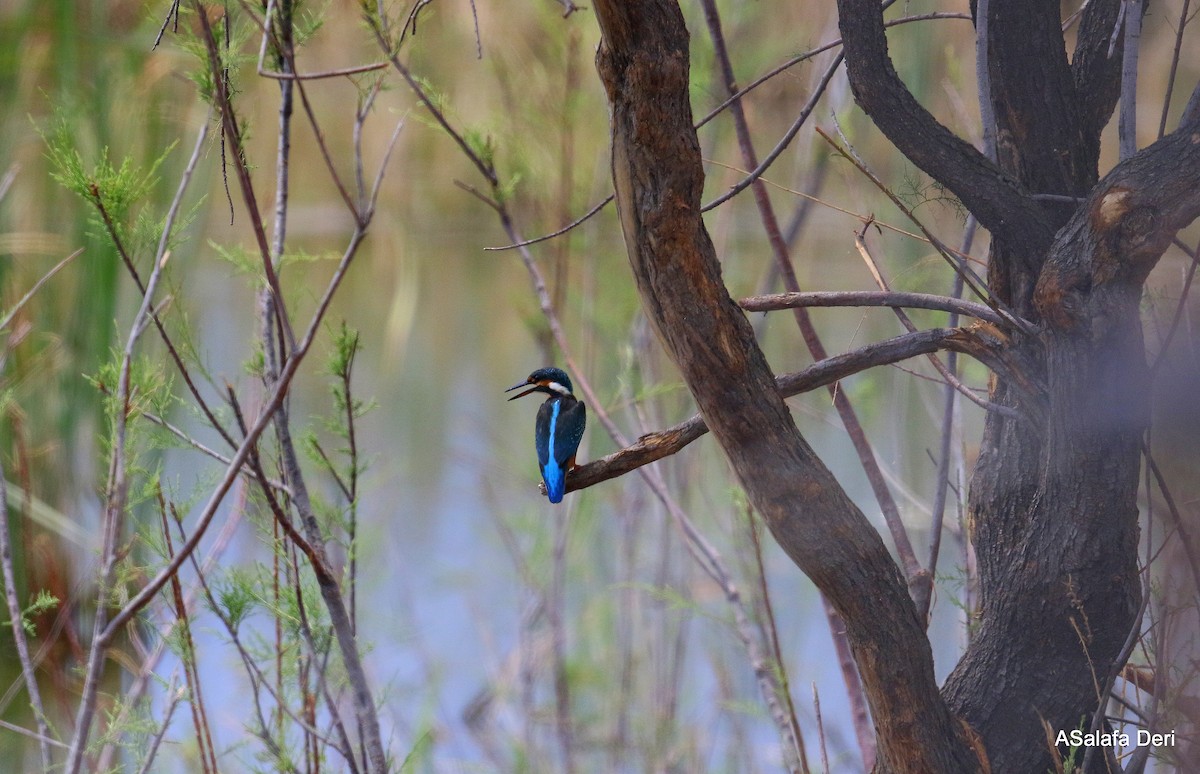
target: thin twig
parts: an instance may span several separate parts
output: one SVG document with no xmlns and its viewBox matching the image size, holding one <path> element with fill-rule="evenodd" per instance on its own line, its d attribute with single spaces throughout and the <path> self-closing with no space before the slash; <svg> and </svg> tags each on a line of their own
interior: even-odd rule
<svg viewBox="0 0 1200 774">
<path fill-rule="evenodd" d="M 977 0 L 975 12 L 975 45 L 976 61 L 975 66 L 977 90 L 981 118 L 983 154 L 994 163 L 997 159 L 997 150 L 996 139 L 997 129 L 995 109 L 992 98 L 990 77 L 989 0 Z"/>
<path fill-rule="evenodd" d="M 504 251 L 528 246 L 552 239 L 567 233 L 595 215 L 615 199 L 615 194 L 609 194 L 607 197 L 572 222 L 553 232 L 517 243 L 500 246 L 482 248 L 486 251 Z"/>
<path fill-rule="evenodd" d="M 783 185 L 763 176 L 760 180 L 765 184 L 789 194 L 831 210 L 849 216 L 863 225 L 868 225 L 928 244 L 934 245 L 928 236 L 901 228 L 878 219 L 874 214 L 864 214 L 839 206 L 817 196 Z M 946 245 L 942 244 L 940 248 L 945 250 L 957 260 L 976 263 L 984 267 L 983 262 Z M 749 174 L 747 171 L 737 166 L 710 159 L 706 160 L 708 164 L 734 170 L 744 174 Z"/>
<path fill-rule="evenodd" d="M 981 408 L 1015 418 L 1019 415 L 1014 408 L 993 403 L 977 395 L 959 380 L 956 374 L 950 371 L 935 353 L 930 353 L 927 357 L 944 381 Z M 855 246 L 882 292 L 890 292 L 891 290 L 866 244 L 865 238 L 866 228 L 855 234 Z M 903 327 L 911 333 L 916 332 L 918 328 L 902 308 L 893 305 L 892 310 Z"/>
<path fill-rule="evenodd" d="M 163 428 L 182 441 L 203 454 L 227 466 L 231 463 L 231 458 L 209 447 L 188 434 L 182 429 L 156 415 L 149 413 L 142 413 L 141 417 Z M 288 490 L 286 485 L 276 480 L 268 479 L 267 483 L 272 488 L 287 494 Z M 242 474 L 248 477 L 253 477 L 253 471 L 243 469 Z"/>
<path fill-rule="evenodd" d="M 882 192 L 889 198 L 896 207 L 918 227 L 938 253 L 942 256 L 955 272 L 961 275 L 967 287 L 996 312 L 1020 327 L 1024 333 L 1031 335 L 1037 333 L 1021 321 L 1003 301 L 992 294 L 986 283 L 967 266 L 966 261 L 953 256 L 954 251 L 933 235 L 905 204 L 862 161 L 853 150 L 841 146 L 820 127 L 816 127 L 815 131 L 841 156 L 852 163 L 861 172 Z"/>
<path fill-rule="evenodd" d="M 274 298 L 274 302 L 279 313 L 277 318 L 285 340 L 291 348 L 295 347 L 294 333 L 287 314 L 279 279 L 272 260 L 273 256 L 267 238 L 242 142 L 241 131 L 233 106 L 213 30 L 205 9 L 199 0 L 192 0 L 196 16 L 201 25 L 201 35 L 207 52 L 210 70 L 213 77 L 213 100 L 220 112 L 224 137 L 232 146 L 235 172 L 263 264 L 264 276 Z"/>
<path fill-rule="evenodd" d="M 0 460 L 0 562 L 5 590 L 5 599 L 8 609 L 14 642 L 36 724 L 43 771 L 51 771 L 52 765 L 50 746 L 52 740 L 46 713 L 38 686 L 35 668 L 30 656 L 24 624 L 24 617 L 18 600 L 12 552 L 9 538 L 11 534 L 8 513 L 8 496 L 5 469 Z"/>
<path fill-rule="evenodd" d="M 1130 158 L 1137 152 L 1137 80 L 1143 10 L 1143 0 L 1122 0 L 1123 4 L 1125 25 L 1121 69 L 1121 87 L 1119 125 L 1119 159 L 1124 160 Z"/>
<path fill-rule="evenodd" d="M 1181 54 L 1182 44 L 1185 29 L 1189 21 L 1190 0 L 1185 0 L 1182 4 L 1179 21 L 1175 34 L 1175 41 L 1171 63 L 1168 73 L 1168 78 L 1165 92 L 1157 137 L 1161 139 L 1166 133 L 1166 125 Z"/>
<path fill-rule="evenodd" d="M 723 111 L 749 93 L 773 78 L 793 67 L 825 52 L 841 46 L 842 41 L 840 37 L 795 56 L 776 66 L 731 95 L 711 110 L 694 125 L 697 129 L 709 122 Z M 915 22 L 943 19 L 971 20 L 971 14 L 958 12 L 932 12 L 923 14 L 912 15 L 885 21 L 884 26 L 888 28 Z"/>
<path fill-rule="evenodd" d="M 831 771 L 830 767 L 820 703 L 818 690 L 815 680 L 812 684 L 812 690 L 814 710 L 819 742 L 823 772 L 827 774 Z"/>
<path fill-rule="evenodd" d="M 62 269 L 66 267 L 70 262 L 84 252 L 84 248 L 79 248 L 62 260 L 36 281 L 32 287 L 8 311 L 0 320 L 0 331 L 6 330 L 14 317 L 35 294 L 52 278 Z"/>
<path fill-rule="evenodd" d="M 945 507 L 949 485 L 949 472 L 956 405 L 957 390 L 947 383 L 944 392 L 944 403 L 941 427 L 941 434 L 935 479 L 935 490 L 931 512 L 930 549 L 928 567 L 932 576 L 936 578 L 943 528 Z M 978 223 L 973 215 L 968 217 L 961 248 L 961 252 L 970 252 Z M 961 275 L 955 274 L 953 280 L 952 297 L 957 298 L 961 296 L 964 287 Z M 947 355 L 946 368 L 957 375 L 957 352 L 951 351 Z M 932 595 L 926 606 L 917 611 L 924 621 L 929 622 L 932 603 Z M 958 324 L 958 312 L 951 312 L 949 323 L 952 327 Z"/>
<path fill-rule="evenodd" d="M 822 95 L 843 61 L 844 56 L 840 51 L 831 64 L 827 67 L 809 99 L 796 119 L 776 145 L 759 164 L 755 165 L 751 172 L 728 191 L 702 206 L 701 211 L 706 213 L 726 202 L 757 181 L 787 148 L 808 119 Z"/>
<path fill-rule="evenodd" d="M 181 660 L 190 701 L 198 751 L 203 774 L 216 774 L 218 766 L 210 728 L 207 719 L 198 667 L 198 658 L 181 583 L 178 574 L 171 578 L 171 605 L 181 634 Z M 170 559 L 174 549 L 171 538 L 166 506 L 160 489 L 157 498 L 166 555 Z"/>
<path fill-rule="evenodd" d="M 1008 321 L 986 305 L 957 298 L 930 294 L 889 290 L 875 291 L 835 291 L 791 292 L 748 297 L 738 301 L 739 306 L 749 312 L 762 312 L 801 307 L 875 307 L 916 308 L 968 315 L 1000 325 L 1006 325 Z"/>
<path fill-rule="evenodd" d="M 778 633 L 778 628 L 770 593 L 760 536 L 753 509 L 747 505 L 745 512 L 755 560 L 755 574 L 758 579 L 768 640 L 778 674 L 780 692 L 785 703 L 793 737 L 796 742 L 796 750 L 800 758 L 799 763 L 802 771 L 809 772 L 809 765 L 795 705 L 791 694 L 786 665 Z"/>
<path fill-rule="evenodd" d="M 173 715 L 184 695 L 183 689 L 177 688 L 173 678 L 165 693 L 170 697 L 162 719 L 157 730 L 151 739 L 146 752 L 144 760 L 138 770 L 138 774 L 148 774 L 155 759 L 158 750 L 170 726 Z"/>
<path fill-rule="evenodd" d="M 801 371 L 777 377 L 776 384 L 782 395 L 788 397 L 824 387 L 871 368 L 894 363 L 941 349 L 953 348 L 964 353 L 980 356 L 999 343 L 989 341 L 985 331 L 959 328 L 926 330 L 876 343 L 814 363 Z M 698 414 L 685 421 L 666 429 L 644 435 L 631 444 L 624 444 L 618 451 L 575 468 L 567 478 L 566 491 L 576 491 L 625 474 L 657 460 L 676 453 L 709 431 L 703 418 Z"/>
<path fill-rule="evenodd" d="M 0 720 L 0 727 L 9 730 L 27 737 L 60 749 L 67 750 L 68 746 L 61 742 L 4 720 Z"/>
<path fill-rule="evenodd" d="M 144 289 L 141 304 L 134 318 L 122 353 L 116 390 L 113 399 L 116 405 L 110 465 L 102 525 L 103 536 L 91 649 L 88 655 L 82 695 L 77 713 L 75 728 L 65 769 L 68 774 L 77 774 L 80 768 L 95 709 L 106 650 L 118 628 L 110 623 L 106 626 L 109 596 L 119 556 L 118 545 L 123 533 L 128 490 L 126 451 L 126 433 L 130 410 L 131 371 L 134 349 L 148 316 L 153 317 L 153 299 L 165 265 L 164 260 L 172 229 L 207 131 L 205 124 L 201 129 L 192 159 L 182 175 L 176 195 L 168 211 L 152 268 Z M 91 186 L 92 199 L 99 205 L 102 196 L 94 182 Z M 116 229 L 105 213 L 105 219 L 115 239 Z"/>
</svg>

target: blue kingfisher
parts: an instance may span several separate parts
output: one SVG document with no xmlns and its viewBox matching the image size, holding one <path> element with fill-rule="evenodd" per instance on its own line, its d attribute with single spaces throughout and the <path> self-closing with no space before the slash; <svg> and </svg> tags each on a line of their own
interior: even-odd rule
<svg viewBox="0 0 1200 774">
<path fill-rule="evenodd" d="M 535 443 L 541 473 L 550 503 L 559 503 L 563 500 L 567 472 L 575 467 L 575 458 L 586 424 L 586 406 L 573 396 L 571 380 L 563 370 L 551 367 L 536 370 L 523 382 L 508 388 L 506 392 L 528 387 L 525 391 L 511 397 L 510 401 L 535 392 L 545 393 L 549 396 L 538 409 L 535 428 Z"/>
</svg>

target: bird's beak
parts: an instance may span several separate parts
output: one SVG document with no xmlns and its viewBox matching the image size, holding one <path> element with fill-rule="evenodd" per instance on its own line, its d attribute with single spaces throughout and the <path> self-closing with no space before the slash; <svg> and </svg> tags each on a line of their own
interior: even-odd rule
<svg viewBox="0 0 1200 774">
<path fill-rule="evenodd" d="M 513 396 L 508 399 L 510 401 L 524 396 L 536 391 L 538 385 L 535 384 L 530 386 L 529 382 L 525 381 L 517 384 L 505 390 L 505 392 L 510 392 L 525 387 L 530 387 L 530 389 Z"/>
</svg>

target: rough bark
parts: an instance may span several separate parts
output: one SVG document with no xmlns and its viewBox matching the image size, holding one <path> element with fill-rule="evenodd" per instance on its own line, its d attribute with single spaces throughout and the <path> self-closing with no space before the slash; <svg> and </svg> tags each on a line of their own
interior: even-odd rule
<svg viewBox="0 0 1200 774">
<path fill-rule="evenodd" d="M 990 288 L 1017 313 L 1040 327 L 1033 333 L 1003 338 L 992 402 L 1015 409 L 1020 419 L 989 414 L 969 504 L 980 568 L 981 616 L 978 633 L 941 693 L 934 682 L 929 647 L 896 567 L 881 540 L 800 435 L 742 312 L 729 296 L 699 209 L 703 175 L 688 97 L 688 37 L 675 0 L 603 0 L 595 5 L 603 36 L 596 61 L 612 107 L 613 176 L 627 250 L 644 309 L 697 401 L 702 419 L 677 428 L 691 439 L 706 426 L 714 433 L 748 495 L 785 551 L 829 599 L 844 620 L 877 726 L 880 772 L 1035 772 L 1053 768 L 1044 728 L 1073 729 L 1097 707 L 1096 689 L 1114 669 L 1137 612 L 1138 469 L 1149 394 L 1138 310 L 1143 283 L 1176 231 L 1200 215 L 1200 89 L 1186 109 L 1178 130 L 1098 179 L 1099 135 L 1115 104 L 1120 67 L 1103 52 L 1120 0 L 1093 0 L 1083 17 L 1074 59 L 1068 62 L 1055 6 L 1032 0 L 994 3 L 989 23 L 991 90 L 1001 140 L 994 164 L 940 125 L 907 90 L 889 61 L 879 0 L 838 0 L 848 74 L 857 101 L 901 152 L 959 197 L 993 234 Z M 1083 203 L 1039 198 L 1037 194 L 1077 197 Z"/>
<path fill-rule="evenodd" d="M 726 453 L 751 502 L 764 517 L 777 541 L 843 616 L 875 720 L 881 765 L 894 772 L 963 774 L 980 768 L 964 729 L 949 712 L 936 687 L 930 649 L 899 572 L 876 531 L 846 495 L 797 430 L 746 319 L 724 287 L 718 260 L 700 214 L 703 173 L 688 95 L 689 59 L 687 31 L 675 0 L 605 0 L 595 5 L 603 36 L 596 61 L 612 107 L 613 175 L 627 250 L 644 309 L 695 398 L 705 421 Z"/>
<path fill-rule="evenodd" d="M 1017 220 L 999 224 L 979 218 L 994 233 L 989 273 L 990 289 L 1019 314 L 1042 324 L 1040 335 L 1011 343 L 1030 371 L 1020 385 L 1003 375 L 995 380 L 991 400 L 1030 417 L 1045 417 L 1040 433 L 997 413 L 989 414 L 971 490 L 970 512 L 980 572 L 980 628 L 943 691 L 952 707 L 981 736 L 994 771 L 1049 771 L 1052 766 L 1042 722 L 1054 729 L 1073 728 L 1096 710 L 1096 683 L 1103 684 L 1134 621 L 1139 585 L 1136 573 L 1138 454 L 1147 419 L 1147 385 L 1138 309 L 1143 281 L 1176 231 L 1200 214 L 1200 144 L 1194 107 L 1187 111 L 1179 132 L 1135 156 L 1098 182 L 1099 133 L 1116 103 L 1120 62 L 1106 50 L 1119 2 L 1096 0 L 1084 15 L 1075 60 L 1068 65 L 1056 5 L 1033 0 L 989 4 L 989 74 L 999 136 L 998 181 L 1012 180 L 1017 190 L 1086 198 L 1082 205 L 1040 199 L 1037 218 L 1011 210 Z M 848 68 L 856 99 L 882 131 L 914 162 L 953 191 L 977 214 L 1008 205 L 1012 195 L 1001 186 L 968 193 L 961 185 L 982 163 L 964 150 L 948 160 L 923 148 L 918 126 L 930 122 L 889 66 L 879 4 L 870 0 L 838 0 Z"/>
<path fill-rule="evenodd" d="M 1139 591 L 1137 570 L 1139 455 L 1148 417 L 1148 382 L 1138 309 L 1143 281 L 1178 229 L 1200 216 L 1200 132 L 1186 126 L 1112 170 L 1059 233 L 1035 288 L 1034 304 L 1046 327 L 1042 338 L 1048 419 L 1036 468 L 1020 470 L 1001 460 L 1014 457 L 1008 433 L 992 434 L 973 483 L 971 507 L 980 566 L 982 606 L 980 631 L 944 688 L 949 702 L 982 736 L 997 771 L 1044 771 L 1049 765 L 1048 749 L 1029 744 L 1042 733 L 1042 719 L 1056 729 L 1075 727 L 1096 708 L 1095 679 L 1103 684 L 1135 619 Z M 1002 477 L 987 466 L 1004 466 Z"/>
</svg>

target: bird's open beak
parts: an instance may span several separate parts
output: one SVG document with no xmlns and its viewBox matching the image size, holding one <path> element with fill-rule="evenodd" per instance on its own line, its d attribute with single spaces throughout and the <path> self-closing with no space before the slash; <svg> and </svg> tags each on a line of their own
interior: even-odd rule
<svg viewBox="0 0 1200 774">
<path fill-rule="evenodd" d="M 505 392 L 509 392 L 525 387 L 530 387 L 530 388 L 520 393 L 509 398 L 508 400 L 511 401 L 529 394 L 535 391 L 538 386 L 535 384 L 530 386 L 529 382 L 525 381 L 517 384 L 505 390 Z"/>
</svg>

